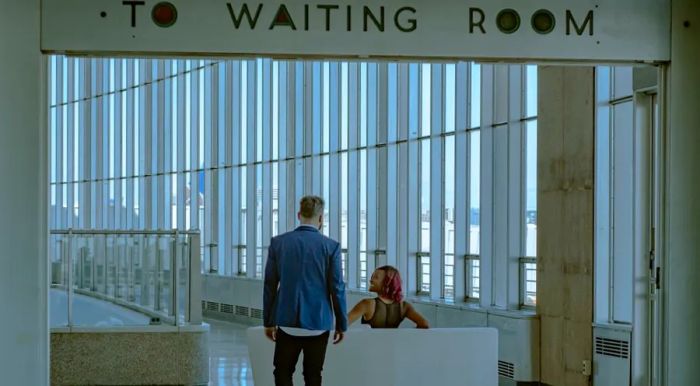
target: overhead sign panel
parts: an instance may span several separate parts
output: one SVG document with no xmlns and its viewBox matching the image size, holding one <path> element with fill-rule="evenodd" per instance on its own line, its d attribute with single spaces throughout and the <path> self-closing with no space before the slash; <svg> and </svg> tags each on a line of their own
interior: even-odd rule
<svg viewBox="0 0 700 386">
<path fill-rule="evenodd" d="M 146 55 L 160 54 L 183 55 L 262 55 L 292 57 L 322 57 L 461 58 L 549 60 L 634 61 L 665 61 L 670 59 L 670 0 L 602 0 L 598 1 L 530 0 L 443 0 L 439 1 L 383 0 L 364 2 L 354 0 L 313 2 L 300 0 L 280 1 L 184 0 L 42 0 L 42 46 L 45 52 Z"/>
</svg>

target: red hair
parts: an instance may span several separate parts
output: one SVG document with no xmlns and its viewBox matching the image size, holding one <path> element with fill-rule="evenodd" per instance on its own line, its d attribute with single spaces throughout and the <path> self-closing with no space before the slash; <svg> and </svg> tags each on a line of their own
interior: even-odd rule
<svg viewBox="0 0 700 386">
<path fill-rule="evenodd" d="M 402 285 L 402 280 L 399 271 L 393 266 L 386 265 L 381 267 L 377 268 L 377 270 L 381 270 L 385 272 L 385 277 L 380 290 L 379 295 L 385 298 L 390 299 L 396 302 L 400 302 L 403 300 Z"/>
</svg>

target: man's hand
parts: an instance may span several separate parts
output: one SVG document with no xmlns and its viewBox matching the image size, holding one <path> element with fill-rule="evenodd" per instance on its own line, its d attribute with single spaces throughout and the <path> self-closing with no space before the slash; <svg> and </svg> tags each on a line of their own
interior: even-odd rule
<svg viewBox="0 0 700 386">
<path fill-rule="evenodd" d="M 344 336 L 344 332 L 336 330 L 334 333 L 334 337 L 333 344 L 337 344 L 341 342 L 343 340 Z"/>
<path fill-rule="evenodd" d="M 269 339 L 274 342 L 276 341 L 276 327 L 265 327 L 265 334 L 267 337 Z"/>
</svg>

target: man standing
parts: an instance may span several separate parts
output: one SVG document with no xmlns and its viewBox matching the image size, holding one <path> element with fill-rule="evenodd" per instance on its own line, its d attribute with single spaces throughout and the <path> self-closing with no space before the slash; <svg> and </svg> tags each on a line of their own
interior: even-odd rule
<svg viewBox="0 0 700 386">
<path fill-rule="evenodd" d="M 301 225 L 294 230 L 272 238 L 270 243 L 264 281 L 264 323 L 266 336 L 275 342 L 274 365 L 275 386 L 293 385 L 292 378 L 300 352 L 304 351 L 303 372 L 306 386 L 321 386 L 322 372 L 330 330 L 334 329 L 334 345 L 341 341 L 347 328 L 345 289 L 342 274 L 339 243 L 325 236 L 319 232 L 323 224 L 324 200 L 316 196 L 306 196 L 301 199 L 298 215 Z M 335 327 L 332 322 L 335 316 Z"/>
</svg>

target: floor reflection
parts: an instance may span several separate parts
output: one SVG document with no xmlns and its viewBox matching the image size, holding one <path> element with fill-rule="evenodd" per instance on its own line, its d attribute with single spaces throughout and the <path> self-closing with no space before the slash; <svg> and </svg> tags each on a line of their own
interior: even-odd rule
<svg viewBox="0 0 700 386">
<path fill-rule="evenodd" d="M 211 327 L 210 334 L 210 386 L 253 386 L 253 376 L 249 360 L 246 341 L 246 330 L 247 326 L 238 324 L 213 320 L 207 320 Z"/>
</svg>

